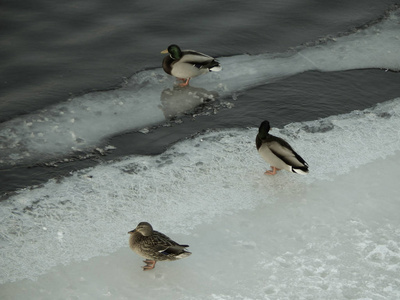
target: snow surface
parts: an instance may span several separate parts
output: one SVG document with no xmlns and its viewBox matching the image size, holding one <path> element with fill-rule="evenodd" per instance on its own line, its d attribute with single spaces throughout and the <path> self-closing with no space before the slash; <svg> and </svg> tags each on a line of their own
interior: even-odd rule
<svg viewBox="0 0 400 300">
<path fill-rule="evenodd" d="M 303 176 L 281 171 L 274 177 L 262 174 L 268 167 L 257 154 L 254 141 L 258 129 L 226 130 L 206 133 L 179 143 L 159 156 L 134 156 L 77 172 L 59 181 L 53 180 L 38 188 L 23 190 L 8 200 L 0 203 L 0 299 L 398 299 L 400 295 L 400 226 L 397 170 L 400 162 L 400 97 L 369 109 L 309 122 L 290 124 L 281 129 L 273 128 L 272 133 L 285 138 L 310 164 L 310 174 Z M 191 256 L 175 262 L 158 262 L 154 271 L 142 272 L 142 259 L 128 248 L 128 232 L 141 221 L 147 221 L 177 241 L 190 245 Z"/>
<path fill-rule="evenodd" d="M 180 142 L 159 156 L 134 156 L 72 173 L 70 177 L 51 180 L 40 187 L 24 189 L 0 204 L 0 299 L 310 299 L 400 299 L 400 234 L 398 168 L 400 161 L 400 97 L 368 109 L 308 122 L 293 123 L 271 132 L 288 141 L 310 165 L 310 175 L 300 176 L 282 171 L 272 178 L 263 174 L 268 167 L 258 155 L 254 142 L 257 128 L 211 132 Z M 138 72 L 121 89 L 88 94 L 2 124 L 0 128 L 0 166 L 43 161 L 94 148 L 107 136 L 157 123 L 216 97 L 229 97 L 237 91 L 309 70 L 334 71 L 362 68 L 400 69 L 400 11 L 395 11 L 380 22 L 346 36 L 324 39 L 322 44 L 308 45 L 282 54 L 243 55 L 219 58 L 224 71 L 197 78 L 194 84 L 204 88 L 169 89 L 174 80 L 159 69 Z M 143 272 L 141 259 L 128 248 L 128 233 L 141 221 L 146 221 L 179 242 L 190 245 L 191 256 L 179 261 L 157 263 L 155 271 Z M 182 98 L 190 100 L 180 106 Z"/>
<path fill-rule="evenodd" d="M 142 71 L 136 74 L 120 89 L 86 94 L 28 115 L 13 119 L 0 125 L 0 166 L 7 166 L 24 163 L 37 163 L 59 158 L 66 155 L 91 150 L 101 144 L 105 138 L 124 132 L 142 128 L 162 122 L 171 115 L 178 115 L 184 111 L 192 109 L 204 101 L 218 97 L 235 97 L 236 92 L 310 70 L 331 71 L 370 68 L 381 68 L 400 71 L 400 56 L 397 51 L 400 47 L 400 24 L 399 10 L 395 10 L 380 22 L 363 29 L 357 30 L 348 35 L 335 38 L 329 37 L 322 39 L 320 44 L 302 46 L 284 53 L 253 55 L 241 55 L 218 58 L 223 68 L 222 72 L 213 73 L 197 78 L 192 82 L 196 87 L 171 89 L 174 79 L 163 72 L 160 68 Z M 182 106 L 181 98 L 188 99 Z"/>
</svg>

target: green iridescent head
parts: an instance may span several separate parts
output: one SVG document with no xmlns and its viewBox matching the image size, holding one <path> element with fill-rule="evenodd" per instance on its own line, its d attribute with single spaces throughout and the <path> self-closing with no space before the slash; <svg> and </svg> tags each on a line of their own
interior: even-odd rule
<svg viewBox="0 0 400 300">
<path fill-rule="evenodd" d="M 179 60 L 182 56 L 182 52 L 179 46 L 173 44 L 169 46 L 168 49 L 162 51 L 161 53 L 169 53 L 171 57 L 175 60 Z"/>
</svg>

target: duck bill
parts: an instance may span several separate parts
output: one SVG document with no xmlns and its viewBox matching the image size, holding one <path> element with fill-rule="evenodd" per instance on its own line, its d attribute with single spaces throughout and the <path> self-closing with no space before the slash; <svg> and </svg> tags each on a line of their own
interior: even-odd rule
<svg viewBox="0 0 400 300">
<path fill-rule="evenodd" d="M 166 49 L 160 52 L 163 54 L 164 54 L 168 53 L 168 49 Z"/>
<path fill-rule="evenodd" d="M 136 229 L 133 230 L 128 232 L 128 234 L 136 232 Z"/>
</svg>

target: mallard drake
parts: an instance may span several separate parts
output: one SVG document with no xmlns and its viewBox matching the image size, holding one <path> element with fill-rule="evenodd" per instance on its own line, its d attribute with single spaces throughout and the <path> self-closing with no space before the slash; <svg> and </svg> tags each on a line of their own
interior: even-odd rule
<svg viewBox="0 0 400 300">
<path fill-rule="evenodd" d="M 157 261 L 170 260 L 177 260 L 191 255 L 191 252 L 185 251 L 185 249 L 189 245 L 180 245 L 165 235 L 159 232 L 154 230 L 150 224 L 146 222 L 140 222 L 134 230 L 128 232 L 130 235 L 129 244 L 131 249 L 138 254 L 147 259 L 143 261 L 147 264 L 143 268 L 144 271 L 149 270 L 154 268 Z"/>
<path fill-rule="evenodd" d="M 256 138 L 256 146 L 258 151 L 260 155 L 265 161 L 271 165 L 272 170 L 267 170 L 264 174 L 271 175 L 275 175 L 277 170 L 284 169 L 291 172 L 304 175 L 308 173 L 308 165 L 302 157 L 296 153 L 290 145 L 284 140 L 278 137 L 269 134 L 270 126 L 269 121 L 263 121 L 259 127 L 259 131 Z"/>
<path fill-rule="evenodd" d="M 189 84 L 189 80 L 194 77 L 213 71 L 221 71 L 221 66 L 214 58 L 202 53 L 191 50 L 181 50 L 179 46 L 173 44 L 166 49 L 161 52 L 162 54 L 169 53 L 163 60 L 162 64 L 163 68 L 166 73 L 176 77 L 179 79 L 185 81 L 179 85 L 182 86 L 186 86 Z"/>
</svg>

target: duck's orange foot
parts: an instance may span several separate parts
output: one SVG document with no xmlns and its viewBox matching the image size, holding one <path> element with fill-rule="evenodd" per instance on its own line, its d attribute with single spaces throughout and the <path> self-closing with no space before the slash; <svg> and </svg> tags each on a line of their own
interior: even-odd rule
<svg viewBox="0 0 400 300">
<path fill-rule="evenodd" d="M 145 271 L 149 270 L 154 269 L 156 262 L 157 261 L 147 259 L 142 262 L 147 263 L 145 264 L 147 265 L 142 267 L 144 271 Z"/>
<path fill-rule="evenodd" d="M 185 79 L 181 78 L 178 79 L 183 81 L 185 82 L 180 83 L 179 86 L 182 87 L 189 85 L 189 82 L 190 78 Z"/>
<path fill-rule="evenodd" d="M 281 170 L 277 168 L 272 166 L 272 170 L 268 170 L 263 174 L 268 175 L 275 175 L 277 171 Z"/>
</svg>

